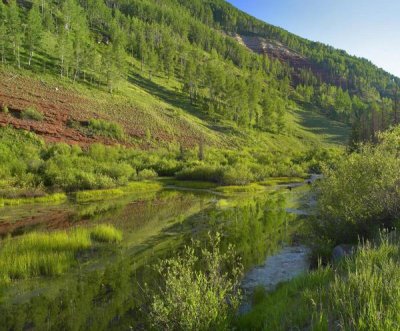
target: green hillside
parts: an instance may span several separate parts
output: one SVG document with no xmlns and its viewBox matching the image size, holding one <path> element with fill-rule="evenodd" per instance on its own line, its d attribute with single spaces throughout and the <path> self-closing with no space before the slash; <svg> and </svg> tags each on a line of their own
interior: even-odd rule
<svg viewBox="0 0 400 331">
<path fill-rule="evenodd" d="M 242 184 L 254 181 L 262 181 L 271 176 L 298 176 L 318 170 L 322 161 L 329 162 L 348 141 L 373 140 L 376 132 L 397 122 L 397 91 L 399 80 L 365 60 L 352 57 L 331 47 L 313 43 L 250 17 L 223 1 L 198 1 L 170 0 L 161 2 L 154 0 L 104 1 L 96 0 L 85 1 L 67 0 L 60 2 L 0 2 L 0 79 L 0 123 L 3 127 L 1 137 L 3 153 L 14 162 L 2 162 L 0 177 L 4 187 L 14 186 L 42 191 L 111 188 L 144 177 L 139 174 L 144 171 L 153 176 L 175 176 L 180 178 L 209 180 L 224 184 Z M 303 60 L 298 62 L 252 48 L 238 41 L 238 36 L 246 41 L 249 37 L 267 41 L 290 51 Z M 99 144 L 110 147 L 100 147 L 112 156 L 107 159 L 91 151 Z M 29 137 L 13 129 L 21 129 L 36 134 Z M 12 145 L 16 138 L 22 143 L 16 151 Z M 79 163 L 79 168 L 73 176 L 64 169 L 76 169 Z M 123 167 L 116 173 L 111 173 L 117 164 Z"/>
</svg>

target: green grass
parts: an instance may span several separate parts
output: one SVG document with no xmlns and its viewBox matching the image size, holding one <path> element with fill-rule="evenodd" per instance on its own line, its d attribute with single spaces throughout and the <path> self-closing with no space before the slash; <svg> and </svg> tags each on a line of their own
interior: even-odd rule
<svg viewBox="0 0 400 331">
<path fill-rule="evenodd" d="M 92 229 L 88 228 L 79 228 L 69 231 L 59 231 L 47 233 L 32 232 L 17 238 L 9 238 L 0 242 L 0 282 L 9 282 L 16 279 L 24 279 L 41 276 L 54 276 L 62 274 L 75 264 L 77 263 L 77 253 L 90 249 L 96 242 L 101 243 L 113 243 L 121 241 L 122 237 L 122 233 L 111 226 L 100 225 Z"/>
<path fill-rule="evenodd" d="M 120 242 L 122 239 L 122 232 L 110 225 L 99 225 L 92 229 L 90 235 L 91 239 L 92 239 L 97 242 L 114 243 Z"/>
<path fill-rule="evenodd" d="M 268 186 L 283 185 L 287 184 L 300 183 L 304 183 L 305 179 L 306 178 L 296 177 L 278 177 L 274 178 L 271 178 L 258 183 L 259 185 Z"/>
<path fill-rule="evenodd" d="M 65 193 L 57 193 L 55 194 L 48 195 L 41 197 L 21 198 L 17 198 L 7 199 L 9 198 L 1 199 L 0 197 L 0 206 L 13 206 L 26 204 L 37 203 L 61 203 L 67 201 L 68 197 Z"/>
<path fill-rule="evenodd" d="M 30 107 L 22 111 L 20 115 L 22 119 L 29 120 L 39 121 L 43 121 L 44 117 L 45 116 L 34 108 L 32 107 Z"/>
<path fill-rule="evenodd" d="M 162 189 L 163 187 L 162 183 L 154 181 L 140 181 L 136 182 L 131 182 L 127 185 L 121 188 L 122 191 L 126 193 L 141 193 L 157 191 Z"/>
<path fill-rule="evenodd" d="M 360 246 L 355 256 L 344 260 L 334 268 L 328 267 L 320 267 L 316 270 L 279 286 L 276 290 L 261 297 L 256 292 L 257 302 L 250 312 L 238 318 L 237 325 L 238 329 L 243 330 L 347 330 L 368 331 L 372 330 L 393 331 L 400 330 L 400 317 L 398 313 L 400 308 L 400 247 L 397 241 L 390 242 L 385 237 L 379 245 L 365 244 Z"/>
<path fill-rule="evenodd" d="M 203 189 L 205 190 L 214 189 L 219 186 L 218 185 L 214 183 L 209 182 L 197 181 L 176 180 L 172 179 L 168 179 L 164 181 L 166 185 L 168 185 L 181 188 L 196 189 Z"/>
<path fill-rule="evenodd" d="M 75 198 L 77 202 L 89 202 L 102 200 L 106 198 L 122 196 L 125 192 L 121 189 L 105 189 L 103 190 L 96 190 L 84 191 L 76 192 L 75 194 Z"/>
<path fill-rule="evenodd" d="M 80 191 L 75 193 L 75 198 L 77 202 L 90 202 L 104 200 L 102 199 L 117 197 L 125 194 L 134 193 L 140 193 L 156 191 L 161 190 L 163 186 L 161 183 L 149 181 L 144 181 L 142 182 L 130 182 L 125 186 L 113 189 L 96 190 Z"/>
<path fill-rule="evenodd" d="M 261 185 L 253 183 L 254 184 L 250 184 L 241 186 L 223 186 L 216 188 L 216 191 L 221 192 L 225 194 L 244 193 L 248 193 L 259 192 L 265 190 L 265 187 Z"/>
<path fill-rule="evenodd" d="M 124 139 L 125 135 L 124 129 L 118 123 L 106 121 L 101 119 L 91 119 L 90 121 L 89 119 L 88 129 L 92 131 L 94 133 L 93 134 L 106 137 L 120 140 Z"/>
</svg>

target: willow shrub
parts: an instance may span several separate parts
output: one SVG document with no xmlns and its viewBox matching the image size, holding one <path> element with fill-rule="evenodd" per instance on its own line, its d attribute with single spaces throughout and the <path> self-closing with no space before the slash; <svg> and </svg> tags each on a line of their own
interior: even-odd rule
<svg viewBox="0 0 400 331">
<path fill-rule="evenodd" d="M 367 238 L 373 236 L 379 228 L 389 228 L 394 226 L 396 219 L 400 219 L 400 173 L 399 142 L 395 143 L 400 137 L 400 129 L 398 128 L 380 136 L 380 143 L 376 145 L 366 145 L 361 147 L 359 153 L 354 153 L 340 160 L 334 168 L 324 170 L 324 179 L 319 185 L 317 190 L 318 196 L 318 220 L 312 224 L 316 239 L 322 240 L 325 246 L 328 241 L 333 245 L 344 243 L 357 243 L 358 237 Z"/>
<path fill-rule="evenodd" d="M 239 284 L 243 268 L 240 262 L 236 259 L 234 250 L 231 245 L 224 254 L 220 250 L 220 235 L 216 234 L 215 238 L 210 236 L 211 249 L 200 248 L 200 242 L 195 242 L 193 246 L 185 248 L 184 252 L 180 256 L 161 262 L 157 269 L 161 282 L 160 290 L 154 294 L 150 294 L 151 298 L 149 320 L 152 327 L 157 330 L 218 330 L 227 329 L 233 316 L 237 309 L 241 298 Z"/>
</svg>

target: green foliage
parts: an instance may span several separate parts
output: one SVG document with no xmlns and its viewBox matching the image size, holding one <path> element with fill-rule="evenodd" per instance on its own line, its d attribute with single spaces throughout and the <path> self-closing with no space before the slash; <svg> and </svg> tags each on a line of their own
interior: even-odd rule
<svg viewBox="0 0 400 331">
<path fill-rule="evenodd" d="M 0 256 L 0 282 L 9 282 L 14 279 L 21 279 L 39 276 L 53 276 L 62 274 L 77 262 L 77 253 L 90 249 L 93 245 L 91 238 L 95 241 L 100 242 L 117 242 L 121 240 L 121 232 L 110 226 L 104 226 L 100 225 L 93 229 L 83 228 L 77 228 L 68 232 L 64 231 L 60 231 L 45 233 L 33 232 L 14 239 L 9 238 L 1 241 Z"/>
<path fill-rule="evenodd" d="M 154 179 L 158 177 L 158 175 L 156 171 L 152 169 L 144 169 L 138 172 L 138 179 L 141 180 L 149 180 Z"/>
<path fill-rule="evenodd" d="M 97 242 L 113 243 L 122 241 L 122 232 L 110 225 L 99 225 L 91 229 L 90 235 L 91 239 Z"/>
<path fill-rule="evenodd" d="M 9 112 L 8 106 L 7 105 L 3 105 L 1 108 L 1 112 L 5 114 L 8 114 Z"/>
<path fill-rule="evenodd" d="M 325 178 L 320 184 L 318 190 L 318 220 L 312 224 L 316 239 L 326 243 L 327 241 L 334 245 L 342 243 L 357 242 L 359 236 L 369 238 L 380 228 L 385 227 L 389 228 L 394 225 L 394 221 L 400 217 L 399 207 L 400 193 L 398 186 L 400 179 L 400 161 L 398 157 L 398 142 L 400 135 L 400 129 L 398 127 L 391 131 L 380 135 L 380 144 L 373 146 L 369 144 L 360 147 L 360 151 L 347 156 L 338 162 L 335 167 L 324 171 Z"/>
<path fill-rule="evenodd" d="M 107 198 L 119 196 L 125 194 L 123 193 L 125 192 L 120 189 L 108 189 L 104 190 L 98 190 L 84 191 L 76 192 L 75 197 L 77 202 L 86 202 L 103 200 Z"/>
<path fill-rule="evenodd" d="M 22 119 L 29 120 L 39 121 L 43 121 L 44 117 L 44 115 L 38 111 L 33 107 L 30 107 L 22 111 L 20 115 Z"/>
<path fill-rule="evenodd" d="M 27 204 L 34 203 L 61 203 L 67 201 L 67 195 L 64 193 L 56 193 L 54 194 L 46 195 L 38 197 L 24 198 L 0 198 L 0 205 L 4 205 L 11 206 Z"/>
<path fill-rule="evenodd" d="M 91 119 L 89 122 L 88 127 L 89 129 L 93 134 L 101 136 L 115 139 L 119 140 L 123 140 L 125 136 L 124 130 L 123 129 L 118 123 L 105 121 L 106 120 L 96 119 Z"/>
<path fill-rule="evenodd" d="M 236 260 L 234 251 L 231 246 L 224 254 L 220 252 L 220 235 L 216 234 L 215 238 L 210 236 L 211 249 L 200 248 L 200 243 L 196 243 L 191 247 L 186 247 L 184 251 L 180 256 L 164 261 L 158 266 L 158 270 L 162 284 L 160 292 L 152 295 L 149 318 L 151 324 L 155 329 L 172 330 L 195 330 L 226 329 L 240 302 L 240 295 L 239 284 L 243 266 Z M 225 271 L 225 265 L 230 265 L 230 272 Z M 200 258 L 194 251 L 201 250 Z"/>
</svg>

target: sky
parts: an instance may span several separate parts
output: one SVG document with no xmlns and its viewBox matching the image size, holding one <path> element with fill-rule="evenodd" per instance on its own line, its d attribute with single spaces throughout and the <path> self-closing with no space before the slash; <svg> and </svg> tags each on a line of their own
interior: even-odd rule
<svg viewBox="0 0 400 331">
<path fill-rule="evenodd" d="M 227 0 L 232 4 L 242 10 L 266 22 L 280 27 L 302 37 L 315 41 L 319 41 L 337 48 L 346 50 L 350 54 L 369 59 L 378 66 L 395 75 L 400 77 L 400 0 Z"/>
</svg>

